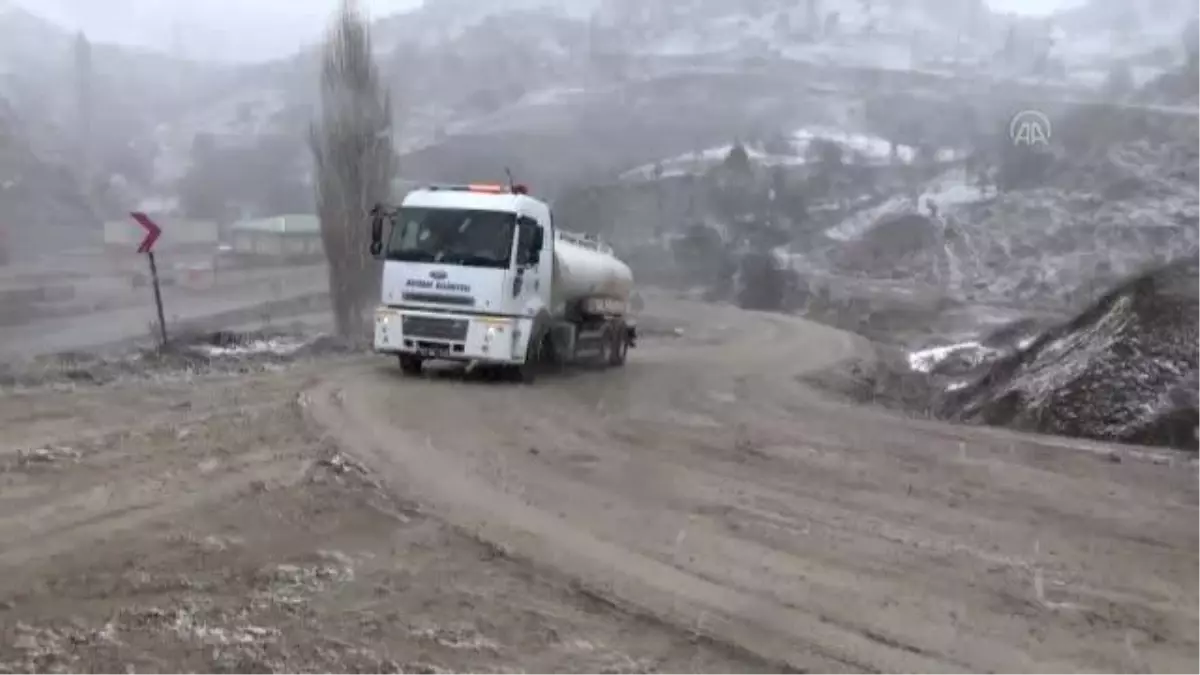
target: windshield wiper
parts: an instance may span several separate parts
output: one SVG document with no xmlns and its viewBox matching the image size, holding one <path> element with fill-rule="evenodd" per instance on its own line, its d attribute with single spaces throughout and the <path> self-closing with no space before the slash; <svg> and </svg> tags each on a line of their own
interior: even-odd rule
<svg viewBox="0 0 1200 675">
<path fill-rule="evenodd" d="M 445 257 L 444 262 L 463 265 L 474 266 L 504 267 L 507 266 L 505 260 L 491 257 L 469 254 L 450 254 Z"/>
</svg>

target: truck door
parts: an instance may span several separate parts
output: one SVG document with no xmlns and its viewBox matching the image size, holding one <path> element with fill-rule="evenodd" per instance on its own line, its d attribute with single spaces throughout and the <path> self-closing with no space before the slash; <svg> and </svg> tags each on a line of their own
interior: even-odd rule
<svg viewBox="0 0 1200 675">
<path fill-rule="evenodd" d="M 516 261 L 512 292 L 515 303 L 521 313 L 527 316 L 535 315 L 540 309 L 548 304 L 551 287 L 552 251 L 547 240 L 547 229 L 534 218 L 522 215 L 518 220 L 518 228 Z"/>
</svg>

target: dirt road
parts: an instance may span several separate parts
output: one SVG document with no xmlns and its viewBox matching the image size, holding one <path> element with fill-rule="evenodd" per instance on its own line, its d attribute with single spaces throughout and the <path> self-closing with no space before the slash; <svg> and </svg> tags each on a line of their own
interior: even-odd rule
<svg viewBox="0 0 1200 675">
<path fill-rule="evenodd" d="M 329 357 L 244 375 L 180 372 L 112 386 L 0 392 L 0 672 L 34 670 L 380 671 L 385 670 L 755 671 L 791 669 L 845 671 L 1106 670 L 1197 671 L 1197 492 L 1195 466 L 1164 455 L 910 420 L 830 402 L 798 383 L 797 376 L 863 349 L 857 337 L 790 319 L 652 298 L 653 334 L 619 372 L 571 372 L 525 387 L 446 376 L 407 380 L 383 357 Z"/>
<path fill-rule="evenodd" d="M 753 655 L 622 609 L 551 570 L 537 570 L 505 556 L 501 548 L 456 529 L 417 502 L 398 496 L 306 422 L 297 396 L 329 370 L 351 365 L 335 358 L 247 376 L 170 374 L 103 387 L 0 393 L 0 672 L 59 672 L 585 672 L 768 672 L 771 666 Z"/>
<path fill-rule="evenodd" d="M 903 419 L 826 402 L 796 382 L 797 375 L 852 354 L 858 341 L 846 334 L 790 319 L 674 303 L 659 307 L 661 319 L 684 325 L 685 339 L 651 342 L 622 373 L 579 373 L 518 390 L 450 381 L 402 381 L 391 363 L 352 369 L 312 391 L 310 409 L 318 421 L 405 494 L 420 495 L 447 518 L 535 562 L 566 571 L 599 593 L 642 607 L 658 616 L 803 670 L 955 671 L 1196 670 L 1197 661 L 1197 497 L 1195 468 L 1157 464 L 1148 456 L 1072 448 L 1066 443 Z"/>
</svg>

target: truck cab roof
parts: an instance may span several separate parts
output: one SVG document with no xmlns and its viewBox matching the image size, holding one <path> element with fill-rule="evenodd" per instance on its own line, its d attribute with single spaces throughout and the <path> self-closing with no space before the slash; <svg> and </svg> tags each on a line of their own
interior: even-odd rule
<svg viewBox="0 0 1200 675">
<path fill-rule="evenodd" d="M 544 225 L 549 223 L 549 208 L 544 202 L 525 193 L 508 190 L 486 189 L 479 189 L 474 186 L 455 186 L 449 187 L 434 186 L 420 188 L 410 191 L 401 204 L 405 207 L 481 210 L 506 212 L 533 217 Z"/>
</svg>

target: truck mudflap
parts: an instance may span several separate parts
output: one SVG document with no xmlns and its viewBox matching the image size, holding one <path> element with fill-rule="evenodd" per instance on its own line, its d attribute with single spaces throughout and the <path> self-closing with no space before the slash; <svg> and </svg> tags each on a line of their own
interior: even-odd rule
<svg viewBox="0 0 1200 675">
<path fill-rule="evenodd" d="M 630 323 L 625 325 L 625 340 L 628 347 L 633 348 L 637 346 L 637 341 L 638 337 L 636 324 Z"/>
</svg>

